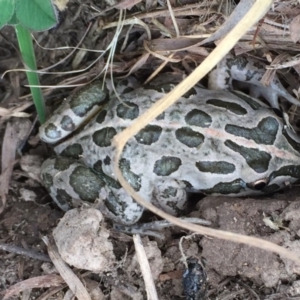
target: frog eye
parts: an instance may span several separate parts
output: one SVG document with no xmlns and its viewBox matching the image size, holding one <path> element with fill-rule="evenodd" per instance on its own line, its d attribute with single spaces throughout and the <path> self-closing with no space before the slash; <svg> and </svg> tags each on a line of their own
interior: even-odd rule
<svg viewBox="0 0 300 300">
<path fill-rule="evenodd" d="M 254 182 L 247 184 L 248 187 L 255 190 L 261 190 L 265 188 L 268 184 L 269 183 L 269 179 L 267 178 L 264 178 L 257 180 Z"/>
</svg>

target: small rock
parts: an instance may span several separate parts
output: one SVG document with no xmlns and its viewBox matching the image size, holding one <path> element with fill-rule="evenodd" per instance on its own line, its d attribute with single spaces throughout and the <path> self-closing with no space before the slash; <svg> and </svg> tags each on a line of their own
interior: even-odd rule
<svg viewBox="0 0 300 300">
<path fill-rule="evenodd" d="M 110 270 L 115 262 L 115 257 L 113 251 L 113 246 L 109 239 L 109 233 L 101 224 L 103 217 L 100 211 L 92 208 L 86 209 L 73 209 L 68 211 L 60 221 L 57 227 L 54 229 L 53 234 L 59 252 L 62 257 L 68 264 L 80 269 L 90 270 L 97 273 Z"/>
<path fill-rule="evenodd" d="M 25 201 L 35 201 L 37 196 L 36 193 L 30 190 L 23 188 L 22 187 L 19 191 L 20 193 L 21 199 Z"/>
</svg>

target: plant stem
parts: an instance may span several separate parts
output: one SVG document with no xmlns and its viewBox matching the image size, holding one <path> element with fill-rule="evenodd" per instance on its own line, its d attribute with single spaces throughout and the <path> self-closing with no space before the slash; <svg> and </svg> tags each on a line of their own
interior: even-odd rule
<svg viewBox="0 0 300 300">
<path fill-rule="evenodd" d="M 34 50 L 31 34 L 27 29 L 20 25 L 15 25 L 15 29 L 21 53 L 25 67 L 28 71 L 26 72 L 29 85 L 39 86 L 40 84 L 38 74 L 35 72 L 37 68 Z M 31 92 L 36 109 L 41 124 L 45 122 L 46 118 L 45 111 L 45 106 L 43 97 L 41 89 L 38 87 L 30 87 Z"/>
</svg>

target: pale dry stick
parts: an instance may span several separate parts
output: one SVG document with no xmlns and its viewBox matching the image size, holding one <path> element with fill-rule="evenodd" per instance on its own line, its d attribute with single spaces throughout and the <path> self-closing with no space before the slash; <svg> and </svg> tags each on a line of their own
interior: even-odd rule
<svg viewBox="0 0 300 300">
<path fill-rule="evenodd" d="M 288 30 L 289 28 L 289 24 L 285 24 L 276 22 L 275 21 L 268 18 L 264 18 L 264 23 L 272 25 L 276 27 L 278 27 Z"/>
<path fill-rule="evenodd" d="M 116 96 L 121 103 L 124 103 L 121 99 L 117 91 L 114 83 L 113 74 L 113 63 L 114 55 L 116 51 L 117 41 L 118 43 L 118 38 L 122 31 L 124 24 L 124 19 L 126 17 L 126 11 L 122 9 L 120 9 L 120 11 L 118 23 L 113 39 L 110 44 L 111 45 L 108 58 L 104 68 L 104 79 L 106 78 L 107 71 L 110 65 L 110 73 L 112 88 Z M 123 12 L 124 14 L 124 18 L 123 17 Z M 128 106 L 127 104 L 124 106 Z M 104 80 L 103 82 L 104 85 Z"/>
<path fill-rule="evenodd" d="M 274 60 L 271 65 L 267 66 L 266 65 L 266 69 L 278 69 L 289 68 L 294 66 L 300 64 L 300 56 L 299 54 L 293 57 L 290 57 L 284 60 L 279 63 L 274 63 Z"/>
<path fill-rule="evenodd" d="M 219 5 L 219 1 L 213 1 L 209 2 L 209 3 L 204 1 L 204 2 L 195 3 L 173 8 L 174 15 L 177 16 L 188 15 L 186 14 L 193 15 L 199 15 L 207 13 L 207 9 L 201 9 L 202 7 L 213 6 Z M 157 17 L 168 17 L 169 15 L 169 10 L 167 9 L 157 9 L 157 10 L 149 12 L 137 13 L 133 15 L 130 16 L 130 18 L 135 17 L 139 19 L 145 19 Z"/>
<path fill-rule="evenodd" d="M 161 23 L 156 19 L 152 18 L 154 19 L 151 19 L 151 21 L 159 30 L 162 35 L 170 38 L 173 38 L 173 36 L 171 32 L 171 30 Z"/>
<path fill-rule="evenodd" d="M 102 53 L 99 57 L 94 60 L 93 62 L 83 69 L 70 71 L 66 72 L 51 72 L 41 71 L 43 70 L 36 71 L 37 73 L 46 74 L 53 74 L 60 75 L 82 73 L 89 70 L 92 66 L 96 64 L 107 51 L 110 50 L 109 59 L 107 64 L 105 68 L 104 67 L 100 73 L 95 73 L 95 78 L 88 82 L 83 84 L 68 85 L 66 86 L 57 85 L 53 86 L 49 85 L 25 85 L 25 87 L 30 87 L 51 88 L 49 89 L 58 88 L 65 88 L 65 87 L 69 88 L 83 86 L 90 83 L 96 79 L 104 72 L 108 69 L 109 63 L 109 61 L 112 55 L 115 51 L 115 49 L 117 41 L 116 36 L 117 38 L 120 34 L 122 28 L 118 27 L 117 26 L 116 33 L 112 41 L 108 46 L 105 51 L 99 50 L 97 51 L 101 53 Z M 12 70 L 8 70 L 1 76 L 4 77 L 8 72 L 15 71 L 25 71 L 25 69 L 10 69 Z M 120 23 L 120 19 L 118 23 L 119 25 Z M 112 63 L 111 66 L 112 68 Z M 45 70 L 47 69 L 42 69 Z M 91 73 L 90 76 L 92 75 Z"/>
<path fill-rule="evenodd" d="M 137 257 L 141 270 L 145 284 L 147 295 L 147 299 L 150 300 L 158 300 L 158 298 L 153 278 L 149 263 L 141 240 L 140 235 L 134 235 L 133 238 L 134 243 Z"/>
<path fill-rule="evenodd" d="M 60 286 L 65 283 L 64 282 L 62 277 L 58 275 L 54 274 L 50 274 L 48 275 L 44 275 L 26 279 L 11 286 L 7 289 L 4 291 L 0 291 L 0 297 L 1 299 L 6 300 L 12 299 L 12 297 L 19 294 L 23 291 L 32 288 L 46 288 L 51 287 Z M 1 297 L 2 295 L 3 297 L 2 299 Z"/>
<path fill-rule="evenodd" d="M 173 13 L 175 17 L 194 16 L 201 16 L 207 13 L 207 11 L 206 9 L 202 9 L 184 8 L 183 7 L 177 8 L 174 7 L 173 9 Z M 151 12 L 136 14 L 132 16 L 133 18 L 133 16 L 140 19 L 154 18 L 154 17 L 158 18 L 163 17 L 169 17 L 169 10 L 167 9 L 165 10 L 158 10 Z M 215 11 L 211 11 L 216 13 L 218 13 Z M 148 16 L 149 14 L 149 18 Z"/>
<path fill-rule="evenodd" d="M 68 55 L 58 62 L 46 68 L 39 70 L 16 69 L 11 69 L 6 71 L 2 74 L 1 79 L 4 78 L 5 75 L 10 72 L 29 72 L 27 71 L 35 72 L 39 74 L 67 74 L 74 73 L 83 72 L 92 66 L 95 62 L 86 68 L 82 70 L 78 70 L 65 72 L 47 72 L 49 71 L 46 71 L 59 65 L 69 58 L 76 50 L 83 49 L 78 47 L 83 41 L 87 34 L 91 26 L 89 25 L 83 36 L 77 45 L 78 46 L 72 47 L 68 47 L 54 48 L 54 49 L 42 47 L 37 41 L 33 36 L 33 38 L 38 46 L 45 50 L 69 49 L 71 48 L 73 49 Z M 97 50 L 91 50 L 93 52 L 102 52 L 101 58 L 105 53 L 105 51 Z M 33 87 L 41 87 L 39 86 L 32 86 L 26 85 L 24 86 Z M 90 51 L 88 49 L 84 49 L 88 51 Z M 96 61 L 100 59 L 99 57 Z"/>
<path fill-rule="evenodd" d="M 119 161 L 124 147 L 128 140 L 171 105 L 181 96 L 185 93 L 192 87 L 216 65 L 234 46 L 245 33 L 252 26 L 266 14 L 272 4 L 273 0 L 257 0 L 251 8 L 232 30 L 227 35 L 195 71 L 179 84 L 169 93 L 153 105 L 147 112 L 143 114 L 129 127 L 114 137 L 113 143 L 116 148 L 116 154 L 114 160 L 114 171 L 117 178 L 123 187 L 139 204 L 147 209 L 172 223 L 178 226 L 203 235 L 207 235 L 234 242 L 242 243 L 262 249 L 272 251 L 292 260 L 300 265 L 300 259 L 296 254 L 285 249 L 275 244 L 258 238 L 245 236 L 225 231 L 212 229 L 184 222 L 177 218 L 167 214 L 150 203 L 146 201 L 139 195 L 133 189 L 124 178 L 119 168 Z"/>
<path fill-rule="evenodd" d="M 37 298 L 34 300 L 46 300 L 50 298 L 51 300 L 51 296 L 52 296 L 64 289 L 67 285 L 62 285 L 58 287 L 54 287 L 47 290 Z"/>
<path fill-rule="evenodd" d="M 75 82 L 77 82 L 86 79 L 87 75 L 88 74 L 79 74 L 79 75 L 69 78 L 64 79 L 59 83 L 55 86 L 42 85 L 38 87 L 44 88 L 43 93 L 44 96 L 48 96 L 54 88 L 64 88 L 77 87 L 82 86 L 87 84 L 79 84 Z M 33 104 L 32 100 L 31 102 L 27 102 L 17 108 L 19 110 L 17 111 L 22 111 L 29 107 L 33 105 Z M 96 70 L 89 72 L 88 77 L 92 78 L 98 74 Z M 26 100 L 26 99 L 31 97 L 31 94 L 27 94 L 22 96 L 21 97 L 20 95 L 19 100 Z"/>
<path fill-rule="evenodd" d="M 51 262 L 51 260 L 48 255 L 45 254 L 31 249 L 27 249 L 14 245 L 7 244 L 0 242 L 0 248 L 1 250 L 20 255 L 29 257 L 35 259 L 48 262 Z"/>
<path fill-rule="evenodd" d="M 35 71 L 33 71 L 29 70 L 29 71 L 34 72 L 41 74 L 52 74 L 59 75 L 72 74 L 83 73 L 86 71 L 87 71 L 100 60 L 105 53 L 104 51 L 99 57 L 98 57 L 91 63 L 86 67 L 83 69 L 70 71 L 64 72 L 45 72 L 47 71 L 40 72 L 39 70 Z M 28 72 L 28 70 L 24 69 L 11 69 L 6 71 L 5 71 L 1 77 L 2 79 L 7 73 L 12 72 Z M 44 87 L 40 85 L 40 86 L 31 85 L 30 87 Z M 48 87 L 57 87 L 55 86 L 45 86 Z M 97 51 L 100 52 L 102 52 L 102 50 Z M 26 86 L 30 86 L 28 85 L 23 85 Z M 108 50 L 108 49 L 109 48 L 105 49 Z M 100 75 L 102 73 L 101 71 Z"/>
<path fill-rule="evenodd" d="M 174 14 L 170 1 L 171 0 L 167 0 L 167 4 L 169 12 L 169 14 L 172 20 L 174 28 L 176 33 L 176 37 L 179 37 L 180 35 L 180 33 L 178 25 L 174 15 Z"/>
<path fill-rule="evenodd" d="M 15 109 L 13 108 L 8 109 L 1 107 L 0 108 L 0 117 L 5 117 L 7 119 L 11 117 L 18 117 L 29 118 L 30 116 L 30 114 L 20 111 L 13 110 Z M 0 121 L 0 125 L 3 121 L 3 120 L 2 118 Z M 29 106 L 32 104 L 28 105 Z"/>
<path fill-rule="evenodd" d="M 121 8 L 119 15 L 118 25 L 114 34 L 113 38 L 108 47 L 110 51 L 108 56 L 107 61 L 104 67 L 104 79 L 106 78 L 107 72 L 110 66 L 110 71 L 111 79 L 113 79 L 112 77 L 113 75 L 113 61 L 114 55 L 116 51 L 116 47 L 117 45 L 118 39 L 122 31 L 124 24 L 124 19 L 126 16 L 126 11 L 122 9 Z M 113 88 L 115 92 L 115 90 L 113 80 L 112 80 Z M 124 13 L 124 18 L 123 16 Z"/>
<path fill-rule="evenodd" d="M 79 50 L 79 45 L 81 45 L 82 44 L 90 29 L 92 23 L 90 23 L 87 28 L 82 37 L 75 47 L 73 47 L 72 51 L 65 57 L 61 60 L 50 66 L 46 68 L 37 71 L 40 73 L 44 72 L 59 65 L 65 61 L 70 57 L 71 57 L 76 50 Z M 34 37 L 32 34 L 33 39 L 35 40 L 36 44 L 44 50 L 46 50 L 46 48 L 43 48 Z M 88 50 L 86 49 L 81 49 L 84 50 Z M 69 48 L 71 48 L 70 46 Z M 103 52 L 105 52 L 104 50 Z M 54 49 L 55 51 L 55 48 Z"/>
<path fill-rule="evenodd" d="M 124 0 L 126 1 L 121 1 L 118 3 L 114 5 L 112 5 L 107 8 L 101 12 L 102 14 L 109 11 L 113 9 L 117 9 L 121 10 L 122 9 L 127 10 L 125 9 L 130 9 L 135 5 L 142 1 L 143 0 Z"/>
<path fill-rule="evenodd" d="M 179 250 L 181 254 L 181 260 L 185 266 L 186 270 L 188 268 L 187 257 L 184 252 L 185 252 L 183 248 L 183 241 L 185 240 L 189 240 L 193 238 L 193 237 L 198 235 L 197 233 L 194 233 L 190 234 L 191 235 L 181 237 L 178 245 L 179 246 Z"/>
<path fill-rule="evenodd" d="M 73 47 L 65 47 L 57 48 L 55 49 L 60 49 L 69 48 L 73 49 L 69 54 L 60 61 L 46 68 L 39 70 L 29 70 L 29 71 L 38 73 L 39 74 L 51 74 L 60 75 L 82 73 L 88 70 L 99 61 L 109 48 L 108 46 L 106 50 L 93 50 L 84 48 L 80 48 L 78 47 L 83 41 L 87 34 L 90 28 L 90 24 L 82 38 L 77 45 L 77 46 Z M 46 71 L 60 64 L 72 55 L 76 50 L 85 50 L 91 52 L 97 52 L 102 54 L 90 64 L 86 67 L 83 69 L 64 72 L 52 72 Z M 26 69 L 11 69 L 6 71 L 2 74 L 1 79 L 4 78 L 5 75 L 10 72 L 28 72 L 28 70 Z M 26 85 L 24 86 L 29 87 L 43 87 L 45 86 Z M 51 48 L 44 48 L 38 44 L 43 49 L 51 50 Z M 48 86 L 52 88 L 54 87 L 52 86 Z"/>
<path fill-rule="evenodd" d="M 127 44 L 128 46 L 128 41 L 130 33 L 133 27 L 133 24 L 131 24 L 128 29 L 125 35 L 125 37 L 121 47 L 120 52 L 121 54 L 124 53 L 124 49 L 125 51 Z"/>
<path fill-rule="evenodd" d="M 175 59 L 171 58 L 174 56 L 170 57 L 167 57 L 163 55 L 153 51 L 148 47 L 148 45 L 147 41 L 144 41 L 143 45 L 145 50 L 149 53 L 153 55 L 153 56 L 158 58 L 164 61 L 168 62 L 177 63 L 181 61 L 181 59 Z"/>
<path fill-rule="evenodd" d="M 139 58 L 131 67 L 128 72 L 121 76 L 116 77 L 119 79 L 126 78 L 133 73 L 140 69 L 140 66 L 144 65 L 145 63 L 148 59 L 150 55 L 149 53 L 143 53 Z"/>
<path fill-rule="evenodd" d="M 47 246 L 48 250 L 49 257 L 50 257 L 54 265 L 60 274 L 60 275 L 67 284 L 72 292 L 76 296 L 78 300 L 92 300 L 87 290 L 84 286 L 83 284 L 77 276 L 69 266 L 64 262 L 59 253 L 55 243 L 53 239 L 49 241 L 48 237 L 44 236 L 42 239 Z"/>
</svg>

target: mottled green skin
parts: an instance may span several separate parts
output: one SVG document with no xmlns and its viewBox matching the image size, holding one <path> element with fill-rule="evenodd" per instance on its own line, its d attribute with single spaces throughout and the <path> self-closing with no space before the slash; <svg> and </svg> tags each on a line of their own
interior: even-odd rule
<svg viewBox="0 0 300 300">
<path fill-rule="evenodd" d="M 244 196 L 269 193 L 280 189 L 300 178 L 300 165 L 299 142 L 276 114 L 263 103 L 243 94 L 194 88 L 186 98 L 181 98 L 156 119 L 148 125 L 126 144 L 119 165 L 124 177 L 141 196 L 170 213 L 177 214 L 185 208 L 187 191 L 193 191 L 214 195 Z M 103 200 L 101 208 L 106 215 L 118 223 L 132 224 L 138 221 L 143 210 L 121 187 L 114 174 L 114 165 L 115 151 L 112 145 L 112 140 L 116 134 L 131 125 L 133 121 L 164 95 L 163 89 L 158 88 L 138 88 L 121 96 L 122 103 L 113 96 L 88 125 L 76 135 L 56 147 L 55 151 L 61 158 L 48 160 L 43 164 L 41 176 L 54 199 L 61 208 L 66 209 L 83 201 L 92 202 L 97 199 Z M 44 126 L 48 130 L 52 127 L 51 121 Z"/>
</svg>

